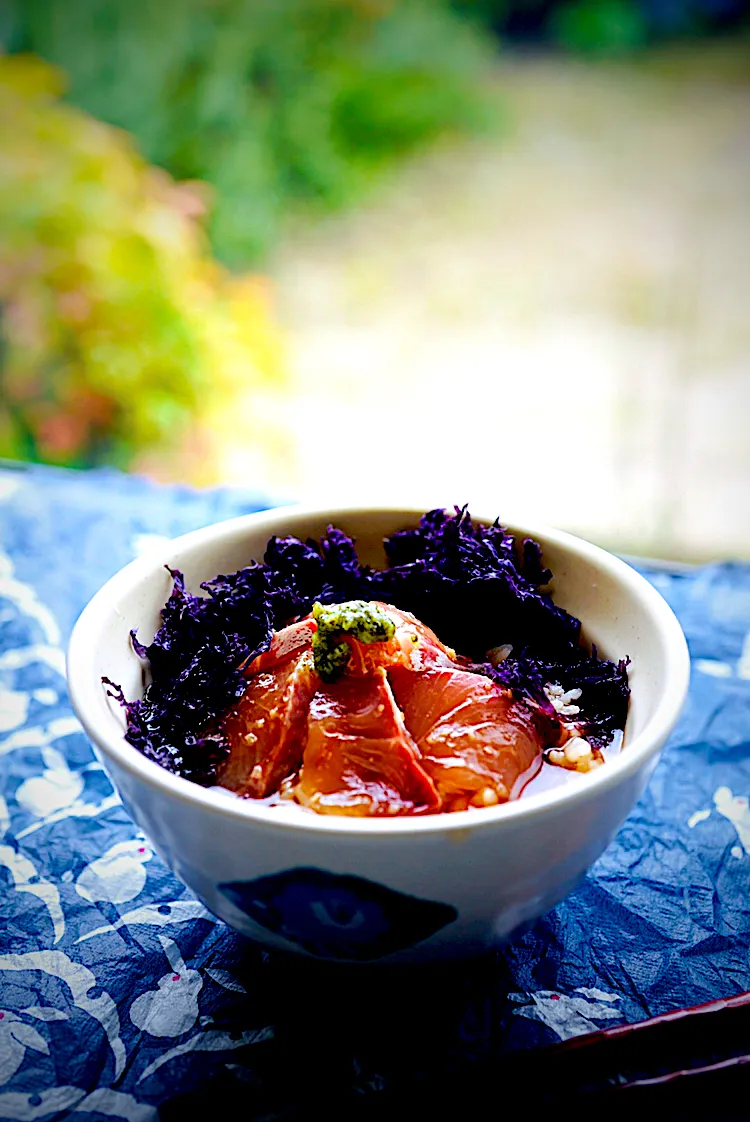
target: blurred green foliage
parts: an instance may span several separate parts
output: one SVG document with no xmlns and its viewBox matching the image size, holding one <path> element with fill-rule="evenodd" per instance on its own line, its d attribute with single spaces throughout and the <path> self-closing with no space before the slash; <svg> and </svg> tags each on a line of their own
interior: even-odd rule
<svg viewBox="0 0 750 1122">
<path fill-rule="evenodd" d="M 504 41 L 560 47 L 572 53 L 603 56 L 624 54 L 650 44 L 676 38 L 687 38 L 734 30 L 747 24 L 750 11 L 746 0 L 452 0 L 454 9 L 490 27 Z"/>
<path fill-rule="evenodd" d="M 622 54 L 642 46 L 648 38 L 648 27 L 645 13 L 640 5 L 629 0 L 575 0 L 575 2 L 557 8 L 551 18 L 551 27 L 557 40 L 567 48 L 584 53 Z"/>
<path fill-rule="evenodd" d="M 281 376 L 280 348 L 260 281 L 232 277 L 211 258 L 199 220 L 205 205 L 199 195 L 143 161 L 126 135 L 61 102 L 63 75 L 34 56 L 0 57 L 0 455 L 80 467 L 103 463 L 130 466 L 140 458 L 177 450 L 189 433 L 191 459 L 210 458 L 206 438 L 221 438 L 222 416 L 231 416 L 248 393 Z M 201 480 L 201 463 L 192 463 L 188 475 L 195 482 Z M 260 439 L 247 424 L 247 439 Z"/>
<path fill-rule="evenodd" d="M 260 259 L 276 239 L 284 214 L 302 204 L 335 208 L 351 199 L 391 160 L 446 131 L 474 129 L 487 120 L 487 101 L 482 83 L 493 54 L 487 38 L 452 10 L 447 0 L 162 0 L 10 0 L 4 36 L 9 51 L 31 51 L 60 66 L 69 77 L 69 99 L 96 117 L 132 132 L 143 155 L 181 180 L 203 179 L 215 189 L 209 229 L 214 250 L 224 262 L 237 267 Z"/>
</svg>

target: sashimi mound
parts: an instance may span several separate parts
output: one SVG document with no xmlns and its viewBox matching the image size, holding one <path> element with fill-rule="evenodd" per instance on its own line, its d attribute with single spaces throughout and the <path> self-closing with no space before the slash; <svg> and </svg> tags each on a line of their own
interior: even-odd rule
<svg viewBox="0 0 750 1122">
<path fill-rule="evenodd" d="M 540 767 L 544 748 L 560 742 L 560 731 L 541 709 L 516 701 L 511 691 L 459 665 L 456 654 L 414 616 L 379 601 L 353 601 L 325 607 L 316 604 L 312 615 L 275 634 L 268 650 L 247 667 L 247 690 L 224 724 L 230 752 L 218 775 L 219 784 L 247 797 L 264 798 L 275 795 L 294 801 L 318 813 L 376 817 L 450 812 L 503 803 L 519 794 L 519 780 Z"/>
</svg>

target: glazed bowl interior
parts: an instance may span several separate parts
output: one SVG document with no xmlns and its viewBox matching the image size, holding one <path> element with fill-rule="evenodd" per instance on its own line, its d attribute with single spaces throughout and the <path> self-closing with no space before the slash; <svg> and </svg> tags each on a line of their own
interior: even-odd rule
<svg viewBox="0 0 750 1122">
<path fill-rule="evenodd" d="M 120 684 L 129 700 L 142 695 L 147 675 L 130 642 L 130 630 L 135 627 L 142 642 L 149 642 L 159 624 L 160 611 L 173 585 L 165 565 L 183 571 L 188 589 L 199 594 L 201 582 L 261 559 L 271 534 L 319 538 L 332 523 L 355 538 L 361 560 L 374 566 L 384 567 L 383 538 L 398 530 L 417 526 L 421 511 L 394 509 L 346 509 L 314 510 L 292 507 L 236 519 L 181 537 L 151 556 L 134 561 L 107 584 L 85 610 L 75 630 L 69 652 L 69 679 L 72 701 L 90 737 L 103 753 L 151 784 L 170 786 L 188 800 L 221 799 L 225 813 L 265 817 L 274 815 L 274 809 L 248 800 L 229 800 L 164 771 L 125 742 L 123 710 L 101 688 L 102 675 Z M 545 564 L 554 574 L 551 590 L 556 602 L 583 621 L 583 640 L 608 658 L 630 657 L 631 700 L 623 752 L 580 782 L 535 795 L 501 807 L 414 819 L 371 820 L 304 814 L 308 829 L 354 832 L 449 829 L 510 814 L 527 814 L 549 803 L 586 797 L 657 754 L 684 701 L 688 677 L 688 659 L 684 637 L 672 612 L 652 586 L 628 565 L 597 547 L 560 531 L 510 524 L 509 530 L 518 538 L 533 537 L 542 545 Z M 478 521 L 492 522 L 494 518 L 475 515 Z"/>
</svg>

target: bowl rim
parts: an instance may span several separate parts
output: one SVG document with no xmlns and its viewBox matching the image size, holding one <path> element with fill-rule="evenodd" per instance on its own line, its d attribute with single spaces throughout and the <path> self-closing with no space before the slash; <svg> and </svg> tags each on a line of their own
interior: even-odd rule
<svg viewBox="0 0 750 1122">
<path fill-rule="evenodd" d="M 540 538 L 594 564 L 627 587 L 641 601 L 662 637 L 666 651 L 662 694 L 650 719 L 623 752 L 577 783 L 564 784 L 498 806 L 432 815 L 373 818 L 297 813 L 207 788 L 164 769 L 112 731 L 111 713 L 107 717 L 96 693 L 104 688 L 93 664 L 96 640 L 117 600 L 163 569 L 164 562 L 156 551 L 132 561 L 112 576 L 91 599 L 76 621 L 68 644 L 66 665 L 69 694 L 75 712 L 90 740 L 107 758 L 158 793 L 208 811 L 262 826 L 319 834 L 379 838 L 410 834 L 455 833 L 494 828 L 545 812 L 580 806 L 627 780 L 657 755 L 680 715 L 689 686 L 690 664 L 687 642 L 677 618 L 658 590 L 629 564 L 603 548 L 573 534 L 538 523 L 522 523 L 515 519 L 502 523 L 514 536 Z M 284 532 L 285 519 L 335 522 L 370 514 L 415 524 L 424 511 L 392 505 L 328 506 L 289 504 L 217 522 L 166 541 L 163 550 L 200 549 L 201 545 L 231 541 L 267 526 L 269 535 Z M 472 520 L 490 524 L 496 519 L 471 511 Z"/>
</svg>

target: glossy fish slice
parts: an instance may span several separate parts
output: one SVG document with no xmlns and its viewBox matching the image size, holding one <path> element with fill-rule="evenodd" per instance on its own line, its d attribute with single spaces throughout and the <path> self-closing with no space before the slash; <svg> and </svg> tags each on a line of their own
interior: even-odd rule
<svg viewBox="0 0 750 1122">
<path fill-rule="evenodd" d="M 374 601 L 375 606 L 381 609 L 393 620 L 396 626 L 395 634 L 388 642 L 365 644 L 350 636 L 341 636 L 349 643 L 352 654 L 346 673 L 356 675 L 370 674 L 377 666 L 387 670 L 393 667 L 402 666 L 418 672 L 429 666 L 451 666 L 455 657 L 455 652 L 443 644 L 434 632 L 410 613 L 378 601 Z"/>
<path fill-rule="evenodd" d="M 403 713 L 404 721 L 420 751 L 422 766 L 434 782 L 446 811 L 457 811 L 472 806 L 488 806 L 507 801 L 512 795 L 515 782 L 540 760 L 542 744 L 534 714 L 488 679 L 459 669 L 436 667 L 417 674 L 398 667 L 391 671 L 390 678 L 396 700 Z"/>
<path fill-rule="evenodd" d="M 419 753 L 405 726 L 396 704 L 384 670 L 381 666 L 365 677 L 346 677 L 332 684 L 322 684 L 311 701 L 304 758 L 296 793 L 300 802 L 321 813 L 355 816 L 387 816 L 430 812 L 440 809 L 440 801 L 435 786 L 420 764 Z"/>
<path fill-rule="evenodd" d="M 299 769 L 305 744 L 309 704 L 319 684 L 310 652 L 304 651 L 251 676 L 245 693 L 225 722 L 224 730 L 230 747 L 229 756 L 219 770 L 218 784 L 239 794 L 256 798 L 266 797 L 277 790 L 284 779 Z"/>
<path fill-rule="evenodd" d="M 246 675 L 250 676 L 262 670 L 270 669 L 309 648 L 317 626 L 312 617 L 308 616 L 274 633 L 268 650 L 256 657 L 245 669 Z"/>
</svg>

